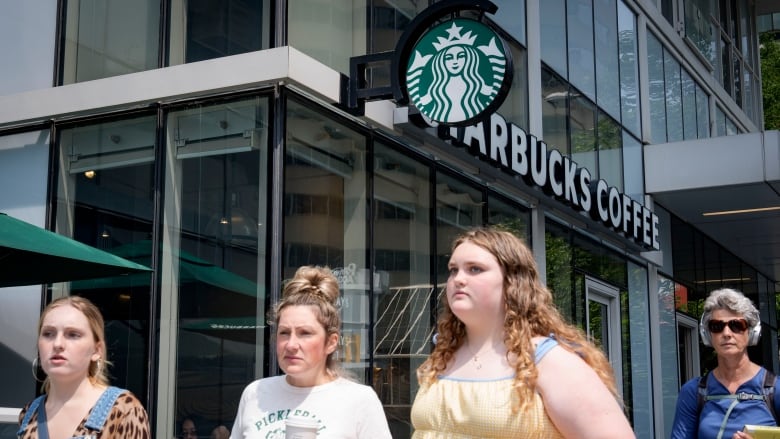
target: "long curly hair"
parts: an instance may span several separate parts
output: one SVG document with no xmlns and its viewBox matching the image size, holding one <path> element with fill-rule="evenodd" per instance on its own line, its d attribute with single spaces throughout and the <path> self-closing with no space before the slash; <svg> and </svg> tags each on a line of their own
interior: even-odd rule
<svg viewBox="0 0 780 439">
<path fill-rule="evenodd" d="M 517 392 L 517 406 L 513 407 L 514 411 L 526 412 L 531 406 L 536 389 L 538 371 L 534 359 L 535 348 L 532 341 L 533 337 L 553 335 L 561 347 L 576 354 L 592 367 L 610 391 L 618 397 L 612 368 L 602 350 L 590 342 L 582 330 L 564 320 L 554 304 L 552 294 L 540 280 L 536 263 L 532 253 L 522 240 L 510 232 L 491 228 L 474 228 L 456 238 L 451 250 L 466 242 L 476 245 L 490 252 L 496 259 L 504 274 L 503 296 L 504 306 L 504 342 L 508 353 L 516 355 L 515 372 L 513 386 Z M 417 371 L 419 382 L 424 386 L 432 384 L 454 358 L 456 351 L 465 343 L 466 327 L 453 313 L 444 294 L 441 312 L 437 321 L 438 338 L 433 352 Z"/>
</svg>

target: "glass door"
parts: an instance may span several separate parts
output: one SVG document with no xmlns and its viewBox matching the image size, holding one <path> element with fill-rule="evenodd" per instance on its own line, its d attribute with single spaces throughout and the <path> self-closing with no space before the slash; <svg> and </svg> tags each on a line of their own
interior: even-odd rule
<svg viewBox="0 0 780 439">
<path fill-rule="evenodd" d="M 619 392 L 622 394 L 622 351 L 621 347 L 619 290 L 615 287 L 586 277 L 587 325 L 587 333 L 602 349 L 612 365 Z"/>
</svg>

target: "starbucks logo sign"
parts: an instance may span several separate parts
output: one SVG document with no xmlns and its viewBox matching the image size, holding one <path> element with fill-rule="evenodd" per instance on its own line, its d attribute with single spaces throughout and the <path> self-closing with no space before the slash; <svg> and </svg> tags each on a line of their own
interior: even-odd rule
<svg viewBox="0 0 780 439">
<path fill-rule="evenodd" d="M 481 22 L 464 18 L 457 18 L 433 27 L 420 37 L 414 46 L 406 68 L 406 85 L 410 101 L 415 105 L 422 115 L 435 122 L 453 125 L 466 125 L 476 123 L 484 114 L 491 113 L 499 107 L 508 93 L 513 74 L 510 59 L 502 39 L 490 28 Z"/>
</svg>

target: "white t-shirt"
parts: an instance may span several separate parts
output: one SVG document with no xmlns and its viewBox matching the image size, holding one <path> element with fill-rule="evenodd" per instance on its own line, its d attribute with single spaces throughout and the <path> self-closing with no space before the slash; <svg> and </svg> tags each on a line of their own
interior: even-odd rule
<svg viewBox="0 0 780 439">
<path fill-rule="evenodd" d="M 319 421 L 318 439 L 391 439 L 391 435 L 381 403 L 372 388 L 343 378 L 339 378 L 329 383 L 313 387 L 296 387 L 287 383 L 285 375 L 260 379 L 249 384 L 243 391 L 230 439 L 285 439 L 285 419 L 289 416 L 301 416 L 314 418 Z"/>
</svg>

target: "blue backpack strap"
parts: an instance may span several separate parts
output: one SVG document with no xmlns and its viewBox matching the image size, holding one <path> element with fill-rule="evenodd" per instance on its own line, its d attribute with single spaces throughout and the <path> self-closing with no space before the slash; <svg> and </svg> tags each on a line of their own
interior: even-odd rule
<svg viewBox="0 0 780 439">
<path fill-rule="evenodd" d="M 118 396 L 127 390 L 112 386 L 106 389 L 96 403 L 91 412 L 84 426 L 92 430 L 101 431 Z"/>
<path fill-rule="evenodd" d="M 33 413 L 37 411 L 39 405 L 42 404 L 45 399 L 46 395 L 41 395 L 32 401 L 27 410 L 20 424 L 20 428 L 17 432 L 17 436 L 21 437 L 27 427 L 29 423 Z"/>
</svg>

